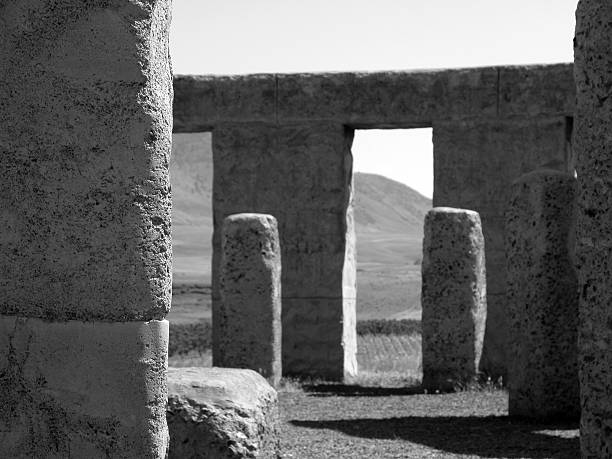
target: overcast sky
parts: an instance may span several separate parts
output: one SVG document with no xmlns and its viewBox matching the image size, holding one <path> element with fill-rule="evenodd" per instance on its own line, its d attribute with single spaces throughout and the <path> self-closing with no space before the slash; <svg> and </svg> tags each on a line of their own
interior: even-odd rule
<svg viewBox="0 0 612 459">
<path fill-rule="evenodd" d="M 369 0 L 175 0 L 171 36 L 173 66 L 175 74 L 226 74 L 350 70 L 388 70 L 465 67 L 493 65 L 567 62 L 573 61 L 572 39 L 574 31 L 576 0 Z M 431 130 L 358 131 L 353 146 L 356 170 L 379 173 L 409 185 L 427 196 L 431 196 L 433 184 Z"/>
</svg>

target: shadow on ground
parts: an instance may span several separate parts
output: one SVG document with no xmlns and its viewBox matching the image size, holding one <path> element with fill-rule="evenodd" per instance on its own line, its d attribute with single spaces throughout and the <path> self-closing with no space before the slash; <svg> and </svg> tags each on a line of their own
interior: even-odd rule
<svg viewBox="0 0 612 459">
<path fill-rule="evenodd" d="M 357 397 L 361 396 L 368 397 L 374 397 L 378 396 L 382 397 L 393 396 L 414 395 L 424 393 L 423 389 L 418 386 L 408 387 L 367 387 L 356 385 L 333 384 L 326 383 L 322 384 L 304 384 L 302 388 L 309 396 L 318 397 L 344 396 L 349 397 Z"/>
<path fill-rule="evenodd" d="M 503 457 L 507 458 L 556 459 L 573 459 L 580 457 L 579 446 L 579 439 L 573 429 L 578 429 L 577 423 L 535 423 L 506 416 L 464 417 L 415 417 L 376 419 L 331 420 L 323 421 L 294 420 L 289 422 L 294 426 L 315 429 L 326 429 L 344 433 L 354 437 L 383 440 L 405 440 L 449 453 L 494 458 Z"/>
</svg>

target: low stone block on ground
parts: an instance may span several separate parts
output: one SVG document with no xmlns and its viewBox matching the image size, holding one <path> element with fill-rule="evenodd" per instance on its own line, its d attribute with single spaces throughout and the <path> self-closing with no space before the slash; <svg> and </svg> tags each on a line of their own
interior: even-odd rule
<svg viewBox="0 0 612 459">
<path fill-rule="evenodd" d="M 512 195 L 507 212 L 507 231 L 506 252 L 508 283 L 507 295 L 508 299 L 509 344 L 508 361 L 509 415 L 537 418 L 563 418 L 580 419 L 580 390 L 578 374 L 578 344 L 579 292 L 577 274 L 574 267 L 573 252 L 574 239 L 573 234 L 574 204 L 576 192 L 576 179 L 567 173 L 551 170 L 540 170 L 524 175 L 512 185 Z"/>
<path fill-rule="evenodd" d="M 167 418 L 170 435 L 169 459 L 212 458 L 218 459 L 231 458 L 278 458 L 280 453 L 278 399 L 275 389 L 259 374 L 251 370 L 218 368 L 168 368 L 168 397 Z"/>
<path fill-rule="evenodd" d="M 271 215 L 244 213 L 229 216 L 224 220 L 220 282 L 220 294 L 219 311 L 216 318 L 219 322 L 212 337 L 215 342 L 214 366 L 222 367 L 252 369 L 264 376 L 274 387 L 278 384 L 282 375 L 281 350 L 281 256 L 277 223 L 276 219 Z"/>
<path fill-rule="evenodd" d="M 486 277 L 484 243 L 479 213 L 469 210 L 439 207 L 433 209 L 425 216 L 422 271 L 422 335 L 423 387 L 432 390 L 450 390 L 473 381 L 478 375 L 486 320 Z"/>
</svg>

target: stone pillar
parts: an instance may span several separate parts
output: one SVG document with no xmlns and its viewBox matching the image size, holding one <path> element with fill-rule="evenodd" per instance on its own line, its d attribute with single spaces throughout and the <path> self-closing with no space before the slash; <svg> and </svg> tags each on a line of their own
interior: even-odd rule
<svg viewBox="0 0 612 459">
<path fill-rule="evenodd" d="M 575 120 L 575 133 L 576 169 L 579 186 L 576 231 L 576 258 L 578 269 L 580 299 L 579 348 L 579 367 L 581 390 L 581 449 L 583 458 L 599 458 L 612 456 L 612 359 L 612 231 L 612 143 L 610 135 L 612 128 L 612 99 L 609 94 L 612 83 L 612 31 L 609 25 L 612 20 L 612 3 L 602 0 L 581 0 L 578 5 L 575 44 L 575 76 L 577 88 L 577 108 Z"/>
<path fill-rule="evenodd" d="M 470 210 L 446 208 L 434 208 L 425 216 L 422 271 L 422 349 L 423 387 L 430 389 L 452 390 L 455 386 L 472 381 L 478 375 L 486 320 L 486 293 L 484 241 L 479 214 Z"/>
<path fill-rule="evenodd" d="M 505 222 L 505 211 L 509 198 L 509 191 L 511 183 L 524 174 L 541 167 L 567 171 L 570 154 L 567 141 L 568 124 L 564 116 L 544 118 L 519 118 L 434 122 L 433 129 L 434 157 L 434 207 L 442 206 L 472 209 L 479 213 L 486 245 L 487 297 L 487 320 L 481 365 L 481 369 L 491 376 L 506 378 L 508 340 L 506 310 L 506 275 L 504 246 Z M 506 82 L 507 87 L 520 88 L 524 80 Z M 533 95 L 534 99 L 544 96 Z"/>
<path fill-rule="evenodd" d="M 220 276 L 220 296 L 219 309 L 216 319 L 220 321 L 214 331 L 213 339 L 218 350 L 212 365 L 218 367 L 252 369 L 264 376 L 273 386 L 277 386 L 282 375 L 281 356 L 281 258 L 276 218 L 269 215 L 255 214 L 238 214 L 227 217 L 224 222 Z"/>
<path fill-rule="evenodd" d="M 509 414 L 535 418 L 563 418 L 578 419 L 580 414 L 577 356 L 578 306 L 578 287 L 573 258 L 573 227 L 576 178 L 566 173 L 550 170 L 540 170 L 525 175 L 513 184 L 507 216 L 507 233 L 506 250 L 508 282 L 509 356 L 508 364 Z"/>
<path fill-rule="evenodd" d="M 170 196 L 168 172 L 172 119 L 172 81 L 168 54 L 169 0 L 134 2 L 11 0 L 0 3 L 0 150 L 0 223 L 0 388 L 0 457 L 165 457 L 168 438 L 165 416 L 168 325 L 164 318 L 170 306 L 171 286 Z"/>
<path fill-rule="evenodd" d="M 228 215 L 246 212 L 254 212 L 274 215 L 278 222 L 282 263 L 282 365 L 284 374 L 314 376 L 340 380 L 345 376 L 356 374 L 356 338 L 354 228 L 352 209 L 352 131 L 339 124 L 322 122 L 302 125 L 280 126 L 260 123 L 218 124 L 213 131 L 214 180 L 213 191 L 214 232 L 213 239 L 213 328 L 217 327 L 220 301 L 219 277 L 222 231 L 222 222 Z M 219 353 L 218 347 L 213 347 L 213 359 Z"/>
</svg>

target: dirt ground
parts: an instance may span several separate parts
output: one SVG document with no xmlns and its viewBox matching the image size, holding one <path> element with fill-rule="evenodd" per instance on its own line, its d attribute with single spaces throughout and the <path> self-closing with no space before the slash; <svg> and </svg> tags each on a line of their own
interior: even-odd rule
<svg viewBox="0 0 612 459">
<path fill-rule="evenodd" d="M 281 391 L 279 395 L 282 420 L 282 452 L 284 458 L 485 458 L 576 459 L 579 455 L 578 423 L 536 423 L 507 417 L 507 393 L 500 390 L 489 390 L 437 395 L 421 394 L 406 388 L 367 388 L 352 386 L 318 385 L 294 391 Z"/>
</svg>

